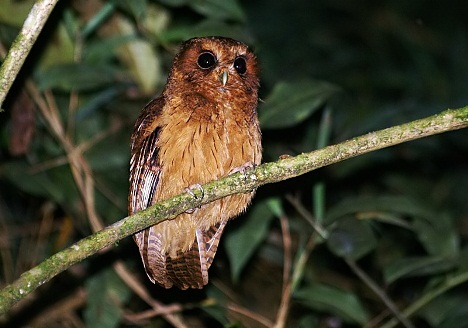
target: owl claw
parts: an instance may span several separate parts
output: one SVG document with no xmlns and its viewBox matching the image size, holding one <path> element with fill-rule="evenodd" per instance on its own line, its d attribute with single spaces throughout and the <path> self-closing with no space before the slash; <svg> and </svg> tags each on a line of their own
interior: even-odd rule
<svg viewBox="0 0 468 328">
<path fill-rule="evenodd" d="M 184 189 L 185 192 L 189 194 L 196 199 L 202 199 L 204 196 L 204 191 L 201 185 L 197 183 L 192 185 Z M 197 188 L 201 193 L 201 197 L 199 197 L 191 190 Z"/>
<path fill-rule="evenodd" d="M 197 199 L 195 200 L 202 199 L 204 196 L 204 191 L 201 185 L 197 183 L 192 185 L 184 189 L 185 192 L 189 194 L 194 198 Z M 197 188 L 200 192 L 201 190 L 201 197 L 199 197 L 191 190 Z M 189 214 L 193 213 L 196 210 L 194 209 L 191 209 L 184 211 Z"/>
<path fill-rule="evenodd" d="M 240 166 L 232 169 L 229 173 L 229 175 L 231 175 L 238 172 L 242 173 L 244 177 L 244 181 L 247 177 L 247 172 L 248 168 L 250 170 L 254 169 L 255 165 L 253 162 L 249 161 Z"/>
</svg>

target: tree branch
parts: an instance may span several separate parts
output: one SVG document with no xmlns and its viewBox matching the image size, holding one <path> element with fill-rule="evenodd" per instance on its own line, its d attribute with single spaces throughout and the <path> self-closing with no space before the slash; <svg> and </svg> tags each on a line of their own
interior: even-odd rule
<svg viewBox="0 0 468 328">
<path fill-rule="evenodd" d="M 23 25 L 22 29 L 16 38 L 0 68 L 0 111 L 3 103 L 26 58 L 43 28 L 50 14 L 59 0 L 38 0 L 35 3 L 29 13 Z"/>
<path fill-rule="evenodd" d="M 5 313 L 13 305 L 35 289 L 74 264 L 90 256 L 103 248 L 111 245 L 126 237 L 150 226 L 172 218 L 189 209 L 195 208 L 231 194 L 251 191 L 265 184 L 273 183 L 292 178 L 322 167 L 373 151 L 412 140 L 453 130 L 464 128 L 468 126 L 468 106 L 454 110 L 447 110 L 442 113 L 408 123 L 360 136 L 344 142 L 311 152 L 273 162 L 263 164 L 247 172 L 246 176 L 238 173 L 229 176 L 203 185 L 203 198 L 200 191 L 194 189 L 197 199 L 185 193 L 163 201 L 103 229 L 96 233 L 81 240 L 64 250 L 50 257 L 32 269 L 22 274 L 20 278 L 0 291 L 0 313 Z"/>
</svg>

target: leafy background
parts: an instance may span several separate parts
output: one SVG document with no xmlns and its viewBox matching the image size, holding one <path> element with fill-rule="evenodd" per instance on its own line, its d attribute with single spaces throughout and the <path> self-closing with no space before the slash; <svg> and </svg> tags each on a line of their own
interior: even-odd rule
<svg viewBox="0 0 468 328">
<path fill-rule="evenodd" d="M 79 0 L 59 2 L 17 80 L 0 115 L 0 286 L 7 284 L 40 261 L 90 233 L 102 223 L 109 224 L 125 217 L 128 182 L 129 137 L 135 120 L 144 104 L 161 91 L 172 59 L 180 42 L 194 36 L 225 35 L 247 42 L 254 48 L 261 63 L 261 104 L 258 110 L 262 126 L 265 162 L 315 149 L 358 135 L 467 104 L 468 66 L 468 3 L 463 1 L 322 1 L 120 0 L 111 1 Z M 180 327 L 260 327 L 278 322 L 288 327 L 392 327 L 400 324 L 394 319 L 403 313 L 411 316 L 406 327 L 468 327 L 468 254 L 467 250 L 468 226 L 468 132 L 457 131 L 409 143 L 355 158 L 282 183 L 262 187 L 248 212 L 230 223 L 210 275 L 210 284 L 202 291 L 165 290 L 148 282 L 131 238 L 79 264 L 49 282 L 0 319 L 4 326 L 59 327 L 167 327 L 172 326 L 139 297 L 132 282 L 139 281 L 150 298 L 167 305 L 165 313 L 176 313 Z M 0 51 L 8 50 L 34 1 L 0 0 Z M 132 275 L 125 283 L 113 268 L 120 260 Z"/>
</svg>

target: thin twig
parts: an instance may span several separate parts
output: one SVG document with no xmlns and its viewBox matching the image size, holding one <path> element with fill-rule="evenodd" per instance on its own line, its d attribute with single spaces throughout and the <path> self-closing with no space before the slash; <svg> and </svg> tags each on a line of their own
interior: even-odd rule
<svg viewBox="0 0 468 328">
<path fill-rule="evenodd" d="M 291 238 L 288 221 L 285 216 L 281 216 L 280 219 L 283 241 L 284 256 L 283 281 L 283 286 L 281 300 L 276 319 L 275 328 L 282 328 L 286 326 L 287 319 L 291 297 L 291 288 L 292 282 L 290 279 L 290 275 L 291 265 L 292 261 Z"/>
<path fill-rule="evenodd" d="M 285 196 L 286 200 L 288 200 L 291 205 L 293 205 L 296 210 L 312 227 L 319 236 L 323 239 L 327 239 L 328 235 L 327 231 L 313 216 L 302 204 L 298 199 L 294 197 L 290 194 L 286 194 Z"/>
<path fill-rule="evenodd" d="M 363 327 L 364 328 L 370 328 L 381 327 L 381 322 L 383 322 L 386 318 L 391 317 L 393 320 L 394 318 L 392 315 L 391 311 L 388 310 L 388 308 L 385 308 L 385 309 L 368 321 Z M 398 320 L 395 319 L 395 322 L 398 323 Z"/>
<path fill-rule="evenodd" d="M 60 319 L 62 319 L 66 313 L 71 313 L 80 308 L 86 303 L 87 294 L 83 287 L 78 289 L 63 299 L 61 299 L 50 306 L 41 311 L 36 318 L 33 313 L 28 326 L 35 327 L 45 327 L 50 326 L 52 322 L 61 322 Z"/>
<path fill-rule="evenodd" d="M 135 278 L 135 276 L 130 273 L 122 261 L 117 261 L 113 266 L 115 271 L 119 276 L 132 290 L 132 291 L 153 308 L 144 314 L 152 317 L 157 316 L 162 316 L 176 328 L 189 328 L 181 319 L 177 314 L 183 310 L 182 306 L 178 304 L 165 305 L 153 299 L 139 280 Z M 144 318 L 144 315 L 140 316 L 135 316 L 134 318 L 135 320 Z"/>
<path fill-rule="evenodd" d="M 286 284 L 290 280 L 290 276 L 292 260 L 292 242 L 291 237 L 288 220 L 287 216 L 282 216 L 278 219 L 280 219 L 282 234 L 284 253 L 283 283 Z"/>
<path fill-rule="evenodd" d="M 273 322 L 255 312 L 249 310 L 234 303 L 229 303 L 227 306 L 228 309 L 233 312 L 244 315 L 246 317 L 252 319 L 262 325 L 268 328 L 273 327 Z"/>
<path fill-rule="evenodd" d="M 398 321 L 406 328 L 414 328 L 414 326 L 403 313 L 402 314 L 395 304 L 385 292 L 357 265 L 355 261 L 349 258 L 345 258 L 346 262 L 357 276 L 382 300 L 387 307 L 393 314 Z"/>
<path fill-rule="evenodd" d="M 181 312 L 184 308 L 179 304 L 172 304 L 168 306 L 155 308 L 137 313 L 126 313 L 124 317 L 127 320 L 136 323 L 140 322 L 143 320 L 160 316 L 168 315 L 172 315 L 175 313 Z M 182 325 L 174 325 L 176 328 L 181 327 L 189 327 L 182 323 Z"/>
<path fill-rule="evenodd" d="M 405 316 L 409 317 L 414 314 L 420 309 L 424 306 L 443 293 L 452 288 L 467 282 L 468 280 L 468 272 L 464 272 L 458 273 L 448 277 L 441 284 L 425 293 L 419 299 L 414 302 L 406 309 L 402 312 Z M 391 328 L 397 325 L 399 321 L 392 319 L 385 324 L 380 327 L 385 328 Z"/>
<path fill-rule="evenodd" d="M 308 241 L 299 257 L 294 266 L 294 269 L 291 281 L 291 293 L 293 293 L 301 280 L 304 272 L 304 269 L 308 261 L 309 256 L 314 248 L 315 248 L 316 243 L 315 239 L 316 239 L 314 235 L 311 235 Z"/>
<path fill-rule="evenodd" d="M 298 259 L 295 264 L 291 281 L 291 293 L 293 293 L 301 280 L 304 270 L 306 264 L 308 260 L 310 254 L 316 245 L 317 235 L 323 240 L 327 237 L 328 234 L 326 230 L 315 218 L 302 204 L 298 199 L 287 193 L 285 197 L 301 216 L 305 219 L 314 227 L 315 233 L 311 234 L 308 241 Z"/>
</svg>

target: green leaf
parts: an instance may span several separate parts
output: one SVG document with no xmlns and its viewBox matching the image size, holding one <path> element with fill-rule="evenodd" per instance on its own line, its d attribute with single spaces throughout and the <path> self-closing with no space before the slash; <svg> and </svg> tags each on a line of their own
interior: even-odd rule
<svg viewBox="0 0 468 328">
<path fill-rule="evenodd" d="M 31 0 L 20 1 L 20 2 L 8 0 L 0 0 L 0 22 L 2 22 L 2 25 L 12 25 L 16 27 L 21 27 L 24 23 L 25 18 L 27 17 L 35 1 Z"/>
<path fill-rule="evenodd" d="M 386 283 L 390 284 L 401 278 L 408 277 L 430 275 L 438 274 L 454 268 L 457 264 L 455 259 L 449 259 L 445 258 L 428 256 L 429 257 L 404 258 L 396 261 L 388 265 L 384 268 L 384 276 Z"/>
<path fill-rule="evenodd" d="M 281 200 L 282 199 L 274 197 L 267 200 L 267 202 L 268 206 L 271 211 L 276 217 L 280 217 L 284 215 L 284 211 Z"/>
<path fill-rule="evenodd" d="M 372 197 L 352 198 L 335 206 L 327 212 L 326 221 L 326 226 L 344 216 L 361 214 L 368 212 L 380 212 L 379 217 L 384 218 L 388 218 L 387 223 L 404 226 L 404 222 L 399 223 L 397 218 L 391 216 L 394 214 L 404 215 L 409 216 L 412 220 L 412 224 L 406 227 L 411 228 L 417 234 L 419 240 L 430 255 L 442 257 L 453 257 L 458 255 L 460 240 L 454 224 L 452 218 L 445 214 L 438 214 L 435 209 L 428 205 L 410 197 L 402 196 L 379 196 L 377 197 Z"/>
<path fill-rule="evenodd" d="M 89 65 L 80 63 L 78 64 L 69 64 L 57 65 L 50 68 L 37 74 L 38 83 L 41 90 L 50 89 L 57 89 L 65 91 L 72 91 L 70 90 L 83 91 L 98 88 L 115 81 L 115 69 L 101 65 Z"/>
<path fill-rule="evenodd" d="M 239 24 L 229 24 L 225 22 L 214 19 L 208 18 L 195 25 L 182 22 L 180 25 L 171 26 L 160 34 L 160 37 L 163 43 L 178 42 L 194 37 L 220 35 L 240 40 L 247 43 L 252 43 L 252 38 L 243 25 Z"/>
<path fill-rule="evenodd" d="M 117 275 L 113 269 L 110 268 L 87 280 L 86 287 L 88 295 L 86 308 L 84 312 L 85 324 L 86 327 L 95 328 L 108 328 L 117 327 L 121 319 L 121 309 L 123 305 L 129 298 L 131 294 L 129 289 Z"/>
<path fill-rule="evenodd" d="M 258 247 L 267 236 L 269 225 L 274 216 L 269 207 L 268 200 L 255 203 L 255 204 L 249 211 L 240 227 L 226 235 L 224 243 L 225 247 L 231 266 L 232 279 L 237 282 L 243 269 Z"/>
<path fill-rule="evenodd" d="M 191 0 L 159 0 L 159 2 L 165 5 L 170 6 L 178 7 L 184 5 L 185 5 Z"/>
<path fill-rule="evenodd" d="M 328 248 L 336 255 L 342 257 L 348 257 L 356 260 L 364 256 L 376 247 L 377 241 L 371 228 L 367 222 L 350 218 L 345 218 L 337 222 L 337 224 L 331 232 L 327 241 Z"/>
<path fill-rule="evenodd" d="M 154 90 L 159 78 L 161 77 L 161 59 L 158 52 L 148 40 L 141 38 L 134 41 L 126 43 L 118 49 L 119 59 L 125 63 L 132 75 L 134 79 L 138 84 L 141 90 L 145 94 L 153 94 Z M 134 35 L 138 33 L 138 30 L 129 19 L 122 19 L 118 21 L 119 31 L 125 35 Z"/>
<path fill-rule="evenodd" d="M 318 223 L 322 224 L 325 214 L 325 201 L 326 197 L 325 188 L 325 183 L 321 182 L 318 182 L 313 185 L 313 196 L 312 198 L 314 206 L 314 215 Z"/>
<path fill-rule="evenodd" d="M 318 316 L 314 316 L 309 314 L 306 315 L 301 317 L 301 318 L 297 326 L 299 328 L 304 328 L 319 327 L 320 323 Z"/>
<path fill-rule="evenodd" d="M 74 25 L 70 22 L 69 24 L 65 24 L 59 23 L 53 38 L 48 39 L 41 45 L 44 49 L 39 58 L 39 62 L 35 71 L 42 71 L 61 64 L 68 64 L 73 63 L 76 49 L 76 40 L 72 37 L 76 32 L 76 30 L 68 31 L 69 25 Z"/>
<path fill-rule="evenodd" d="M 447 294 L 443 294 L 434 299 L 428 304 L 418 311 L 418 315 L 426 320 L 430 325 L 430 327 L 441 327 L 453 318 L 460 320 L 460 318 L 457 318 L 457 312 L 461 309 L 458 307 L 466 308 L 466 299 L 461 295 Z M 455 325 L 449 326 L 448 325 L 445 327 L 460 327 L 456 323 Z M 465 317 L 468 318 L 468 316 L 465 312 Z"/>
<path fill-rule="evenodd" d="M 120 8 L 134 16 L 137 20 L 143 17 L 146 12 L 148 4 L 147 5 L 147 0 L 114 0 L 114 3 Z"/>
<path fill-rule="evenodd" d="M 437 213 L 431 213 L 433 214 L 422 218 L 416 217 L 413 226 L 418 236 L 418 238 L 425 248 L 428 253 L 435 256 L 457 256 L 460 242 L 458 233 L 451 219 L 448 215 L 437 215 Z"/>
<path fill-rule="evenodd" d="M 207 17 L 219 20 L 224 20 L 245 21 L 245 14 L 242 8 L 239 4 L 237 0 L 195 0 L 188 3 L 191 8 L 197 12 Z"/>
<path fill-rule="evenodd" d="M 213 284 L 209 284 L 204 289 L 208 298 L 203 302 L 201 309 L 209 314 L 213 318 L 219 322 L 223 327 L 227 327 L 229 324 L 229 320 L 226 312 L 228 300 L 226 299 L 227 295 Z"/>
<path fill-rule="evenodd" d="M 369 317 L 368 313 L 362 305 L 358 297 L 352 292 L 340 289 L 323 284 L 312 284 L 300 289 L 294 294 L 294 297 L 306 306 L 315 310 L 333 314 L 338 316 L 347 322 L 351 322 L 363 325 L 368 321 Z"/>
<path fill-rule="evenodd" d="M 468 328 L 468 308 L 465 303 L 460 302 L 450 309 L 447 314 L 443 321 L 436 327 L 441 328 L 450 328 L 454 327 L 461 328 Z"/>
<path fill-rule="evenodd" d="M 93 170 L 98 171 L 114 170 L 115 168 L 126 167 L 129 162 L 129 147 L 126 139 L 126 135 L 117 135 L 112 139 L 108 138 L 98 143 L 87 151 L 86 157 Z"/>
<path fill-rule="evenodd" d="M 103 5 L 96 14 L 89 19 L 86 24 L 83 28 L 81 32 L 82 36 L 86 38 L 88 36 L 92 33 L 104 23 L 115 10 L 115 6 L 113 2 L 108 2 Z"/>
<path fill-rule="evenodd" d="M 76 110 L 75 119 L 77 121 L 82 121 L 101 111 L 107 105 L 112 101 L 118 97 L 119 92 L 121 92 L 124 86 L 117 84 L 115 84 L 99 91 L 100 92 L 95 93 L 84 102 L 83 105 Z"/>
<path fill-rule="evenodd" d="M 292 82 L 278 82 L 273 89 L 262 105 L 259 111 L 259 117 L 262 128 L 285 128 L 293 126 L 303 121 L 327 102 L 339 89 L 335 86 L 327 82 L 311 80 L 303 80 Z"/>
<path fill-rule="evenodd" d="M 112 59 L 115 55 L 115 50 L 121 46 L 138 40 L 138 37 L 135 35 L 125 35 L 121 36 L 111 37 L 88 42 L 83 54 L 83 61 L 89 64 L 103 64 L 107 61 Z"/>
<path fill-rule="evenodd" d="M 62 204 L 66 203 L 71 204 L 76 201 L 78 195 L 76 186 L 68 166 L 60 166 L 44 171 L 36 172 L 32 171 L 32 167 L 23 161 L 19 160 L 15 160 L 2 165 L 1 169 L 4 176 L 6 178 L 19 189 L 27 193 L 28 193 L 49 199 Z"/>
<path fill-rule="evenodd" d="M 350 215 L 354 215 L 358 213 L 379 211 L 382 212 L 387 212 L 403 214 L 415 217 L 415 216 L 426 217 L 432 215 L 432 211 L 411 198 L 403 196 L 374 196 L 370 197 L 356 197 L 350 198 L 334 206 L 327 213 L 325 221 L 327 225 L 344 216 Z"/>
</svg>

